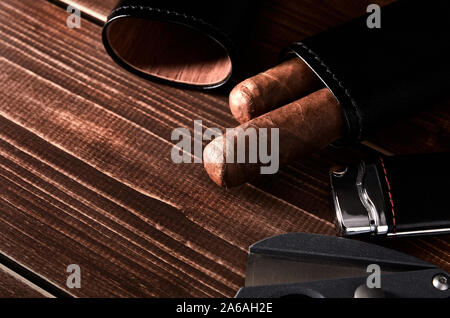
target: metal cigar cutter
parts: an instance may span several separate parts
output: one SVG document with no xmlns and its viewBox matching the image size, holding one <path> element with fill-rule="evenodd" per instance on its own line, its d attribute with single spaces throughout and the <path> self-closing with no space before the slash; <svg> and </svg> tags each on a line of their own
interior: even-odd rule
<svg viewBox="0 0 450 318">
<path fill-rule="evenodd" d="M 261 241 L 250 247 L 245 286 L 237 293 L 236 298 L 279 298 L 290 297 L 340 298 L 450 298 L 449 281 L 449 274 L 437 267 L 411 256 L 382 247 L 358 241 L 344 238 L 311 234 L 295 233 L 278 236 Z M 379 269 L 378 275 L 375 269 Z"/>
<path fill-rule="evenodd" d="M 450 153 L 434 154 L 393 157 L 380 157 L 370 161 L 363 161 L 357 165 L 331 171 L 331 180 L 332 196 L 336 213 L 336 224 L 342 236 L 365 235 L 392 236 L 406 236 L 450 233 L 450 208 L 448 202 L 448 192 L 450 188 Z"/>
</svg>

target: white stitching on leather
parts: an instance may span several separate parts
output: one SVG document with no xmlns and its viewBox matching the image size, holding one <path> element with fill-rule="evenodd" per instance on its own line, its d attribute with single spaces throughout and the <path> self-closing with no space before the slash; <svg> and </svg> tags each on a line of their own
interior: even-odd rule
<svg viewBox="0 0 450 318">
<path fill-rule="evenodd" d="M 222 35 L 226 39 L 228 39 L 228 35 L 213 25 L 201 19 L 197 18 L 193 16 L 189 16 L 186 14 L 182 14 L 174 11 L 170 11 L 166 9 L 162 9 L 145 6 L 138 6 L 130 5 L 128 6 L 121 6 L 114 9 L 108 17 L 108 21 L 111 16 L 115 15 L 117 12 L 125 10 L 125 11 L 130 9 L 134 10 L 149 11 L 155 11 L 159 13 L 165 12 L 164 13 L 170 16 L 182 17 L 188 20 L 195 21 L 193 22 L 199 23 L 209 28 Z M 237 51 L 232 41 L 227 40 L 228 43 L 233 51 Z"/>
<path fill-rule="evenodd" d="M 359 141 L 362 137 L 362 118 L 359 107 L 358 106 L 356 102 L 352 97 L 350 94 L 350 92 L 346 89 L 342 83 L 326 64 L 322 61 L 318 55 L 304 44 L 305 43 L 297 42 L 294 44 L 300 46 L 305 49 L 324 67 L 326 72 L 330 74 L 331 74 L 332 78 L 341 88 L 349 99 L 351 103 L 355 110 L 358 119 L 359 127 L 358 135 L 358 139 Z"/>
</svg>

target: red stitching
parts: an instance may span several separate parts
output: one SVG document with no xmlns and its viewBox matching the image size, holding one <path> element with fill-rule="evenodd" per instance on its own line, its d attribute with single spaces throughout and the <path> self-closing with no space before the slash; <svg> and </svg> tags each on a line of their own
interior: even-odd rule
<svg viewBox="0 0 450 318">
<path fill-rule="evenodd" d="M 387 174 L 387 172 L 384 161 L 382 156 L 380 156 L 380 159 L 381 163 L 385 176 L 386 183 L 388 188 L 388 192 L 390 201 L 392 214 L 393 218 L 393 229 L 394 235 L 396 232 L 396 217 L 395 213 L 394 206 L 393 198 L 391 192 L 391 187 Z"/>
</svg>

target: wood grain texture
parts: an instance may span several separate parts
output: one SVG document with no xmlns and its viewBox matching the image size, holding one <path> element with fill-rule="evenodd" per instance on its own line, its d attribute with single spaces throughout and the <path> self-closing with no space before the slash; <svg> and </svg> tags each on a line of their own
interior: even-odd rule
<svg viewBox="0 0 450 318">
<path fill-rule="evenodd" d="M 19 275 L 0 264 L 0 298 L 15 298 L 19 297 L 24 298 L 47 298 L 52 296 L 40 288 Z"/>
<path fill-rule="evenodd" d="M 210 181 L 201 164 L 177 165 L 170 160 L 172 130 L 177 127 L 186 127 L 193 131 L 193 119 L 202 119 L 205 127 L 232 127 L 236 124 L 228 110 L 227 96 L 177 89 L 141 80 L 117 67 L 106 54 L 101 43 L 101 27 L 83 20 L 82 29 L 68 29 L 65 25 L 67 12 L 45 1 L 21 1 L 5 0 L 0 2 L 0 82 L 5 93 L 0 96 L 0 251 L 12 257 L 74 296 L 97 297 L 175 297 L 194 296 L 205 297 L 232 296 L 244 282 L 248 246 L 256 241 L 274 235 L 293 231 L 334 234 L 332 206 L 329 197 L 328 170 L 331 166 L 353 162 L 371 154 L 364 149 L 326 150 L 286 167 L 279 175 L 232 190 L 220 189 Z M 450 266 L 449 236 L 436 238 L 407 239 L 391 243 L 398 249 L 432 262 L 448 270 Z M 68 264 L 79 264 L 82 270 L 82 289 L 68 290 L 66 286 Z"/>
<path fill-rule="evenodd" d="M 274 234 L 297 230 L 333 233 L 327 189 L 315 189 L 315 182 L 325 186 L 326 170 L 321 181 L 309 182 L 299 180 L 299 195 L 309 198 L 299 207 L 251 185 L 232 191 L 219 190 L 208 178 L 201 165 L 175 165 L 170 160 L 172 129 L 176 127 L 192 127 L 192 119 L 202 119 L 207 126 L 227 127 L 233 122 L 226 109 L 226 98 L 169 88 L 140 80 L 116 67 L 108 58 L 100 42 L 100 27 L 87 23 L 79 30 L 64 29 L 66 13 L 58 8 L 41 1 L 19 5 L 4 0 L 1 4 L 2 21 L 17 21 L 14 25 L 1 23 L 2 82 L 8 84 L 8 93 L 0 98 L 1 143 L 1 250 L 13 257 L 27 262 L 29 267 L 47 277 L 55 284 L 64 288 L 67 264 L 79 264 L 83 270 L 83 289 L 68 291 L 77 296 L 232 296 L 243 283 L 248 246 L 255 241 Z M 307 204 L 314 204 L 321 217 L 312 214 Z"/>
</svg>

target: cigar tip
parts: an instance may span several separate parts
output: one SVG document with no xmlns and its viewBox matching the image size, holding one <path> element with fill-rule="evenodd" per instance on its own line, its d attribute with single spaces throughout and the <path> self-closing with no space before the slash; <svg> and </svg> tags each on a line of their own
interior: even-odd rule
<svg viewBox="0 0 450 318">
<path fill-rule="evenodd" d="M 217 138 L 206 146 L 204 150 L 203 157 L 204 167 L 211 179 L 218 185 L 225 188 L 237 187 L 253 179 L 256 175 L 255 171 L 260 171 L 257 164 L 252 165 L 243 163 L 231 162 L 227 162 L 226 159 L 234 155 L 234 150 L 227 146 L 227 144 L 231 138 L 235 138 L 235 132 L 231 132 L 230 134 Z"/>
<path fill-rule="evenodd" d="M 250 121 L 254 117 L 255 107 L 253 98 L 250 92 L 248 87 L 251 83 L 248 79 L 242 83 L 238 85 L 234 88 L 230 94 L 229 99 L 230 110 L 237 121 L 241 124 Z"/>
<path fill-rule="evenodd" d="M 207 145 L 204 150 L 203 157 L 204 167 L 210 178 L 218 185 L 224 188 L 226 185 L 223 178 L 225 170 L 223 145 L 223 141 L 222 137 L 216 139 Z"/>
</svg>

